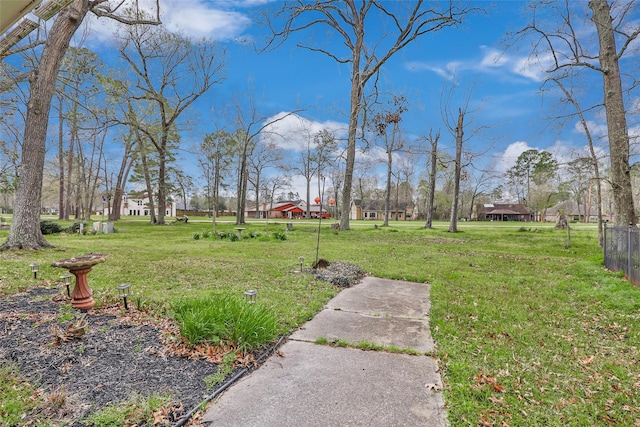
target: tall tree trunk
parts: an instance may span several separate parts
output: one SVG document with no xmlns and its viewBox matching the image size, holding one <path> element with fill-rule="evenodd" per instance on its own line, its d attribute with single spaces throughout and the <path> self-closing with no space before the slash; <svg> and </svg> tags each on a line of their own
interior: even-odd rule
<svg viewBox="0 0 640 427">
<path fill-rule="evenodd" d="M 212 221 L 213 225 L 214 239 L 217 232 L 217 217 L 218 201 L 220 181 L 220 166 L 221 156 L 218 151 L 216 154 L 216 162 L 214 170 L 213 194 Z"/>
<path fill-rule="evenodd" d="M 58 219 L 65 219 L 65 205 L 64 201 L 65 187 L 65 177 L 64 154 L 64 123 L 63 106 L 62 95 L 59 98 L 59 114 L 58 121 L 59 119 L 58 140 L 58 150 L 59 172 L 59 180 Z"/>
<path fill-rule="evenodd" d="M 143 168 L 143 172 L 145 180 L 146 188 L 149 201 L 150 217 L 150 223 L 154 225 L 157 221 L 155 211 L 155 205 L 154 201 L 153 188 L 149 171 L 149 166 L 148 168 L 146 153 L 144 153 L 144 149 L 143 147 L 140 153 Z"/>
<path fill-rule="evenodd" d="M 112 221 L 119 220 L 121 216 L 122 205 L 122 201 L 124 194 L 124 190 L 128 179 L 129 173 L 133 164 L 133 159 L 131 155 L 135 142 L 127 142 L 125 148 L 125 152 L 123 156 L 113 193 L 113 206 L 109 214 L 109 220 Z"/>
<path fill-rule="evenodd" d="M 387 174 L 385 196 L 384 217 L 383 226 L 388 228 L 389 222 L 389 217 L 391 194 L 391 185 L 392 165 L 392 161 L 393 153 L 391 147 L 387 147 Z"/>
<path fill-rule="evenodd" d="M 437 149 L 440 133 L 438 132 L 433 138 L 430 133 L 429 138 L 431 145 L 431 167 L 429 177 L 429 188 L 426 209 L 427 218 L 426 221 L 425 228 L 431 229 L 432 227 L 434 208 L 434 203 L 436 183 L 437 165 Z"/>
<path fill-rule="evenodd" d="M 629 161 L 629 138 L 627 126 L 619 64 L 610 7 L 607 0 L 593 0 L 588 3 L 593 13 L 592 20 L 596 26 L 600 46 L 599 59 L 602 70 L 604 89 L 604 101 L 606 113 L 610 153 L 611 175 L 611 181 L 615 210 L 615 216 L 614 221 L 616 225 L 635 225 L 637 221 L 634 208 Z"/>
<path fill-rule="evenodd" d="M 244 148 L 241 154 L 239 173 L 238 180 L 238 185 L 236 225 L 241 225 L 245 223 L 244 212 L 246 200 L 246 191 L 248 179 L 247 174 L 247 157 L 248 143 L 246 140 L 244 143 Z"/>
<path fill-rule="evenodd" d="M 166 186 L 165 182 L 166 172 L 166 154 L 163 148 L 162 150 L 158 150 L 159 163 L 158 186 L 158 205 L 157 224 L 165 224 L 165 211 L 167 203 L 166 198 Z M 166 142 L 165 141 L 161 147 L 167 147 Z"/>
<path fill-rule="evenodd" d="M 342 198 L 342 211 L 340 225 L 340 230 L 350 230 L 349 222 L 352 182 L 355 162 L 356 142 L 359 112 L 360 112 L 363 92 L 362 72 L 360 64 L 361 60 L 362 50 L 364 46 L 364 22 L 358 21 L 354 29 L 356 33 L 356 42 L 353 51 L 352 75 L 350 94 L 350 104 L 347 151 L 345 174 Z"/>
<path fill-rule="evenodd" d="M 260 210 L 260 201 L 259 203 L 260 197 L 260 191 L 259 187 L 260 183 L 260 172 L 256 170 L 255 188 L 256 186 L 256 198 L 255 202 L 256 206 L 255 213 L 255 218 L 259 220 Z"/>
<path fill-rule="evenodd" d="M 76 116 L 77 108 L 74 104 L 71 116 L 71 124 L 69 148 L 67 155 L 67 176 L 66 181 L 65 204 L 65 214 L 64 219 L 68 221 L 71 209 L 71 197 L 72 193 L 73 171 L 75 143 L 77 135 L 77 118 Z"/>
<path fill-rule="evenodd" d="M 461 159 L 464 130 L 463 132 L 464 118 L 464 112 L 460 108 L 456 130 L 456 153 L 455 162 L 454 185 L 454 191 L 451 210 L 450 221 L 448 232 L 457 232 L 457 225 L 458 209 L 460 188 L 461 170 Z"/>
<path fill-rule="evenodd" d="M 89 0 L 75 0 L 72 5 L 62 10 L 55 20 L 48 37 L 39 63 L 31 78 L 30 96 L 27 106 L 27 112 L 22 150 L 22 161 L 11 229 L 7 239 L 0 249 L 26 249 L 35 250 L 51 246 L 44 238 L 40 229 L 40 211 L 44 163 L 46 151 L 46 139 L 51 103 L 55 88 L 56 79 L 62 59 L 68 48 L 70 40 L 89 10 Z"/>
<path fill-rule="evenodd" d="M 305 218 L 310 220 L 311 216 L 310 208 L 311 204 L 311 200 L 310 195 L 311 195 L 310 190 L 310 183 L 311 177 L 308 173 L 306 177 L 306 207 Z"/>
</svg>

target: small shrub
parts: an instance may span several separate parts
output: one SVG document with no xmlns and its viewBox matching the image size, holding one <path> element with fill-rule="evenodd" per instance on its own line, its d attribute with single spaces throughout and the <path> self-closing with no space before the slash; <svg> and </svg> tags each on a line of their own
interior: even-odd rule
<svg viewBox="0 0 640 427">
<path fill-rule="evenodd" d="M 80 232 L 80 226 L 82 223 L 83 230 L 83 234 L 87 234 L 87 223 L 83 222 L 75 222 L 69 226 L 64 230 L 66 233 L 75 234 Z"/>
<path fill-rule="evenodd" d="M 57 234 L 62 232 L 66 229 L 59 224 L 50 220 L 40 221 L 40 228 L 43 235 Z"/>
<path fill-rule="evenodd" d="M 212 296 L 180 300 L 173 305 L 181 334 L 191 346 L 200 343 L 208 343 L 216 345 L 222 342 L 234 346 L 244 352 L 256 349 L 274 340 L 278 333 L 278 321 L 274 314 L 258 303 L 252 304 L 247 303 L 243 298 L 231 295 L 214 295 Z"/>
<path fill-rule="evenodd" d="M 194 232 L 192 236 L 194 240 L 199 240 L 201 236 L 202 235 L 198 232 Z"/>
<path fill-rule="evenodd" d="M 233 241 L 238 240 L 237 237 L 237 233 L 235 233 L 230 231 L 228 232 L 218 232 L 217 235 L 220 239 L 227 239 L 227 238 Z"/>
<path fill-rule="evenodd" d="M 283 241 L 287 240 L 287 236 L 285 232 L 274 232 L 273 235 L 273 237 L 277 240 Z"/>
<path fill-rule="evenodd" d="M 207 231 L 203 231 L 201 234 L 203 239 L 212 237 L 213 233 L 213 232 L 209 230 Z"/>
</svg>

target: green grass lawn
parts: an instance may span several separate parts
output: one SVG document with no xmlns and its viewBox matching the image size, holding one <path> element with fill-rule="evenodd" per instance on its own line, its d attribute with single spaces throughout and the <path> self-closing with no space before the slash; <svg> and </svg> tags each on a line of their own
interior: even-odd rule
<svg viewBox="0 0 640 427">
<path fill-rule="evenodd" d="M 422 222 L 393 222 L 389 228 L 373 227 L 381 222 L 353 222 L 351 231 L 332 231 L 323 220 L 319 254 L 322 259 L 355 263 L 374 276 L 431 283 L 431 328 L 438 347 L 433 356 L 440 360 L 449 419 L 452 426 L 531 426 L 640 425 L 640 289 L 604 269 L 595 225 L 574 225 L 571 232 L 571 247 L 567 247 L 567 232 L 554 230 L 551 224 L 459 223 L 460 233 L 447 233 L 448 224 L 436 222 L 434 230 L 425 230 Z M 204 296 L 225 292 L 240 295 L 247 289 L 258 289 L 258 302 L 275 312 L 281 332 L 287 333 L 314 315 L 339 289 L 299 272 L 298 258 L 304 255 L 306 267 L 316 258 L 317 222 L 295 221 L 285 240 L 273 239 L 273 233 L 285 231 L 285 223 L 248 222 L 242 242 L 207 238 L 194 239 L 192 235 L 213 229 L 210 222 L 193 219 L 189 223 L 158 226 L 128 219 L 116 223 L 116 233 L 107 235 L 59 235 L 46 237 L 57 248 L 38 252 L 0 253 L 0 294 L 11 294 L 39 284 L 54 284 L 65 271 L 48 266 L 54 261 L 93 252 L 108 254 L 107 263 L 97 265 L 88 277 L 98 305 L 117 302 L 116 285 L 130 282 L 134 307 L 137 300 L 157 315 L 172 316 L 171 303 L 187 296 Z M 42 266 L 35 281 L 28 265 L 35 262 Z M 232 221 L 218 224 L 219 231 L 235 231 Z M 0 231 L 3 240 L 8 231 Z"/>
</svg>

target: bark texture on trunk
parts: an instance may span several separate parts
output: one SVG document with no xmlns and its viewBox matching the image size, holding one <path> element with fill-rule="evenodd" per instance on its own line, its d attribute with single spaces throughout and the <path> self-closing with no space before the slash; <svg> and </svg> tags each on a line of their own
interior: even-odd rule
<svg viewBox="0 0 640 427">
<path fill-rule="evenodd" d="M 456 149 L 454 183 L 454 191 L 451 210 L 450 221 L 448 232 L 457 232 L 457 223 L 461 173 L 461 159 L 464 131 L 463 132 L 464 120 L 464 113 L 460 108 L 456 130 Z"/>
<path fill-rule="evenodd" d="M 634 208 L 629 161 L 629 140 L 623 96 L 622 85 L 614 31 L 610 7 L 607 0 L 593 0 L 588 3 L 593 13 L 592 19 L 596 27 L 600 46 L 599 59 L 602 70 L 604 89 L 604 101 L 606 113 L 610 151 L 611 183 L 614 200 L 615 212 L 614 221 L 616 225 L 635 225 L 637 221 Z"/>
<path fill-rule="evenodd" d="M 40 229 L 40 217 L 45 146 L 51 103 L 55 88 L 56 78 L 71 38 L 89 10 L 89 0 L 75 0 L 71 5 L 61 11 L 55 20 L 48 37 L 39 63 L 30 80 L 31 84 L 22 150 L 22 161 L 11 229 L 7 240 L 0 249 L 21 249 L 36 250 L 51 246 L 44 238 Z"/>
<path fill-rule="evenodd" d="M 426 208 L 427 212 L 426 213 L 427 217 L 426 221 L 425 228 L 430 229 L 432 228 L 433 217 L 434 209 L 435 189 L 436 185 L 437 165 L 437 147 L 440 135 L 439 131 L 433 138 L 430 133 L 429 139 L 431 144 L 431 166 L 429 176 L 429 191 Z"/>
</svg>

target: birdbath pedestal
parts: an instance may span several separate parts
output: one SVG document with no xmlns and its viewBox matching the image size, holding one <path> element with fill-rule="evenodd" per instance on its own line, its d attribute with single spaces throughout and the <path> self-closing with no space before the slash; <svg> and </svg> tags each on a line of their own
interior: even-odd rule
<svg viewBox="0 0 640 427">
<path fill-rule="evenodd" d="M 247 229 L 245 228 L 239 227 L 234 229 L 238 231 L 237 232 L 238 240 L 242 240 L 242 231 Z"/>
<path fill-rule="evenodd" d="M 105 262 L 106 260 L 105 255 L 88 255 L 86 256 L 66 259 L 57 261 L 51 264 L 52 267 L 65 268 L 76 277 L 74 289 L 71 296 L 73 307 L 82 310 L 86 310 L 94 307 L 95 303 L 92 297 L 92 291 L 88 285 L 87 279 L 87 275 L 92 269 L 94 265 Z"/>
</svg>

